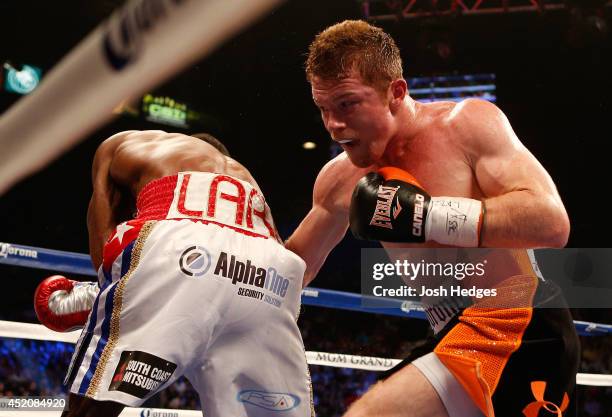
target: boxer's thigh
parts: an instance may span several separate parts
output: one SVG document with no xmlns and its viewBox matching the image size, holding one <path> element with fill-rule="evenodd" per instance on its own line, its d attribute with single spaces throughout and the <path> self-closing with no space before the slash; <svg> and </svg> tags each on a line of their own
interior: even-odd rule
<svg viewBox="0 0 612 417">
<path fill-rule="evenodd" d="M 209 417 L 266 417 L 277 414 L 289 417 L 307 417 L 313 415 L 310 381 L 303 343 L 296 321 L 299 308 L 303 267 L 304 263 L 277 243 L 245 237 L 243 241 L 237 238 L 224 249 L 223 258 L 215 251 L 211 251 L 211 257 L 219 273 L 210 279 L 222 281 L 231 294 L 227 298 L 222 317 L 222 325 L 217 327 L 206 352 L 198 366 L 188 371 L 187 376 L 199 393 L 205 415 Z M 228 264 L 228 275 L 232 261 L 234 270 L 244 269 L 244 274 L 233 274 L 233 279 L 224 278 L 224 259 L 231 260 Z"/>
<path fill-rule="evenodd" d="M 575 384 L 580 361 L 579 342 L 571 316 L 566 308 L 534 308 L 532 318 L 519 347 L 511 356 L 492 397 L 496 417 L 508 417 L 522 414 L 526 406 L 539 408 L 536 396 L 543 395 L 544 400 L 548 402 L 548 409 L 562 412 L 564 417 L 572 417 L 577 416 Z"/>
<path fill-rule="evenodd" d="M 374 385 L 366 394 L 354 403 L 344 415 L 344 417 L 364 417 L 368 416 L 387 417 L 447 417 L 448 413 L 434 387 L 423 373 L 415 366 L 410 364 L 396 372 L 387 379 Z"/>
<path fill-rule="evenodd" d="M 251 323 L 251 328 L 227 329 L 215 341 L 208 351 L 207 357 L 198 368 L 188 372 L 187 377 L 199 393 L 204 414 L 209 417 L 221 417 L 230 415 L 234 417 L 268 417 L 273 414 L 280 414 L 290 417 L 314 417 L 312 401 L 312 391 L 306 358 L 297 326 L 293 320 L 287 319 L 285 323 L 277 318 L 260 314 L 253 314 L 253 320 L 245 319 L 244 324 Z"/>
<path fill-rule="evenodd" d="M 128 255 L 129 261 L 120 278 L 101 291 L 78 347 L 68 374 L 70 392 L 99 401 L 112 401 L 136 407 L 156 393 L 171 384 L 185 372 L 195 358 L 202 356 L 209 342 L 213 330 L 219 321 L 219 306 L 224 304 L 224 292 L 222 283 L 187 274 L 180 268 L 187 248 L 195 247 L 187 255 L 199 254 L 190 237 L 194 235 L 200 236 L 203 232 L 191 222 L 157 222 L 146 236 L 141 233 Z M 195 266 L 191 270 L 199 271 Z"/>
</svg>

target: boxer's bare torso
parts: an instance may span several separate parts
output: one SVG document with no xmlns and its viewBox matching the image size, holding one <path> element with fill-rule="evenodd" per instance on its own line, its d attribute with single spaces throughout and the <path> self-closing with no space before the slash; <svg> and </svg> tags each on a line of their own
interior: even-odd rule
<svg viewBox="0 0 612 417">
<path fill-rule="evenodd" d="M 142 188 L 152 180 L 184 171 L 211 172 L 228 175 L 248 182 L 259 189 L 255 181 L 246 168 L 232 158 L 226 156 L 203 140 L 182 134 L 159 131 L 125 131 L 112 136 L 100 145 L 95 156 L 92 172 L 94 188 L 88 211 L 88 224 L 91 256 L 96 268 L 101 264 L 103 244 L 118 223 L 131 218 L 135 208 L 135 199 Z"/>
<path fill-rule="evenodd" d="M 356 183 L 365 174 L 385 166 L 398 167 L 412 174 L 431 196 L 466 197 L 484 201 L 486 209 L 482 246 L 511 248 L 520 247 L 559 246 L 555 242 L 549 243 L 541 236 L 547 232 L 533 226 L 538 220 L 521 219 L 521 212 L 533 216 L 529 211 L 535 209 L 539 204 L 552 206 L 552 211 L 557 210 L 561 219 L 566 215 L 554 184 L 545 170 L 517 138 L 502 112 L 491 104 L 480 100 L 467 100 L 458 104 L 453 102 L 417 103 L 407 96 L 393 116 L 398 123 L 395 134 L 378 155 L 374 136 L 362 139 L 368 132 L 361 127 L 354 114 L 325 115 L 323 106 L 333 106 L 334 95 L 356 97 L 357 101 L 369 101 L 360 80 L 353 82 L 349 79 L 344 88 L 341 81 L 330 88 L 313 83 L 313 97 L 322 110 L 322 115 L 327 129 L 346 151 L 328 163 L 321 171 L 315 183 L 313 194 L 313 207 L 302 223 L 287 242 L 287 246 L 305 259 L 309 268 L 306 274 L 304 285 L 313 279 L 329 252 L 343 237 L 348 227 L 350 199 Z M 509 255 L 489 260 L 488 278 L 493 283 L 520 271 L 513 256 Z M 381 242 L 385 248 L 410 248 L 410 257 L 433 261 L 439 255 L 429 248 L 444 247 L 432 241 L 422 244 L 393 243 Z M 369 157 L 372 163 L 368 165 L 361 163 Z M 349 143 L 341 143 L 348 138 L 355 139 Z"/>
</svg>

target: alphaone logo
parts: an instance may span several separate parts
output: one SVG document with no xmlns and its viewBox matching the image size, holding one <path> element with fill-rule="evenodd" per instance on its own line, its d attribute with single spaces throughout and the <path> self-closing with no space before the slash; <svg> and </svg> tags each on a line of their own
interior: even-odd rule
<svg viewBox="0 0 612 417">
<path fill-rule="evenodd" d="M 179 266 L 182 272 L 186 275 L 198 277 L 203 275 L 207 272 L 211 265 L 211 255 L 204 247 L 198 246 L 191 246 L 183 251 L 179 260 Z"/>
</svg>

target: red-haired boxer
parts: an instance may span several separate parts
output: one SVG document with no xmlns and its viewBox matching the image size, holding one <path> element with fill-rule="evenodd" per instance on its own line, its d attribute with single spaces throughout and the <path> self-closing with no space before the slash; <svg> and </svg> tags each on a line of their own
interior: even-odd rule
<svg viewBox="0 0 612 417">
<path fill-rule="evenodd" d="M 504 114 L 492 103 L 474 99 L 457 102 L 418 103 L 409 96 L 399 51 L 391 36 L 363 21 L 345 21 L 320 32 L 310 46 L 306 69 L 313 97 L 328 133 L 346 151 L 325 165 L 317 177 L 313 193 L 313 207 L 285 245 L 307 262 L 304 286 L 312 280 L 333 247 L 342 239 L 349 225 L 357 237 L 381 241 L 384 248 L 404 248 L 407 258 L 435 262 L 448 253 L 424 248 L 457 247 L 524 248 L 565 246 L 569 231 L 569 219 L 553 182 L 543 167 L 517 138 Z M 509 309 L 487 303 L 464 308 L 449 299 L 424 299 L 431 324 L 439 340 L 435 351 L 399 368 L 352 405 L 344 417 L 431 416 L 469 417 L 476 416 L 521 416 L 524 409 L 532 417 L 542 398 L 555 404 L 556 410 L 570 416 L 565 394 L 572 395 L 578 363 L 578 342 L 568 309 L 540 308 L 544 290 L 554 292 L 538 277 L 527 250 L 491 251 L 486 270 L 487 287 L 497 286 L 506 297 L 520 286 L 521 308 Z"/>
<path fill-rule="evenodd" d="M 125 406 L 137 406 L 184 374 L 199 393 L 203 410 L 207 417 L 243 416 L 269 416 L 272 411 L 287 416 L 313 416 L 310 381 L 301 337 L 296 323 L 305 264 L 299 257 L 284 248 L 278 237 L 270 211 L 257 184 L 246 168 L 229 156 L 223 145 L 207 134 L 199 138 L 160 131 L 128 131 L 112 136 L 99 146 L 93 162 L 93 193 L 87 214 L 91 256 L 98 273 L 100 289 L 79 340 L 67 376 L 70 391 L 69 408 L 62 416 L 117 416 Z M 69 281 L 58 278 L 44 282 L 45 288 L 38 290 L 37 310 L 46 312 L 40 317 L 60 329 L 72 327 L 91 299 Z M 69 323 L 61 323 L 62 315 Z"/>
</svg>

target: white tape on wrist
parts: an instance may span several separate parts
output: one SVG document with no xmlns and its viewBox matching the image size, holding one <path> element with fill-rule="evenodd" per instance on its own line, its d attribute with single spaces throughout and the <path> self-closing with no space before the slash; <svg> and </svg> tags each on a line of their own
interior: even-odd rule
<svg viewBox="0 0 612 417">
<path fill-rule="evenodd" d="M 479 247 L 479 240 L 480 226 L 482 219 L 482 202 L 478 200 L 458 197 L 432 197 L 427 217 L 425 235 L 427 240 L 458 247 Z"/>
</svg>

